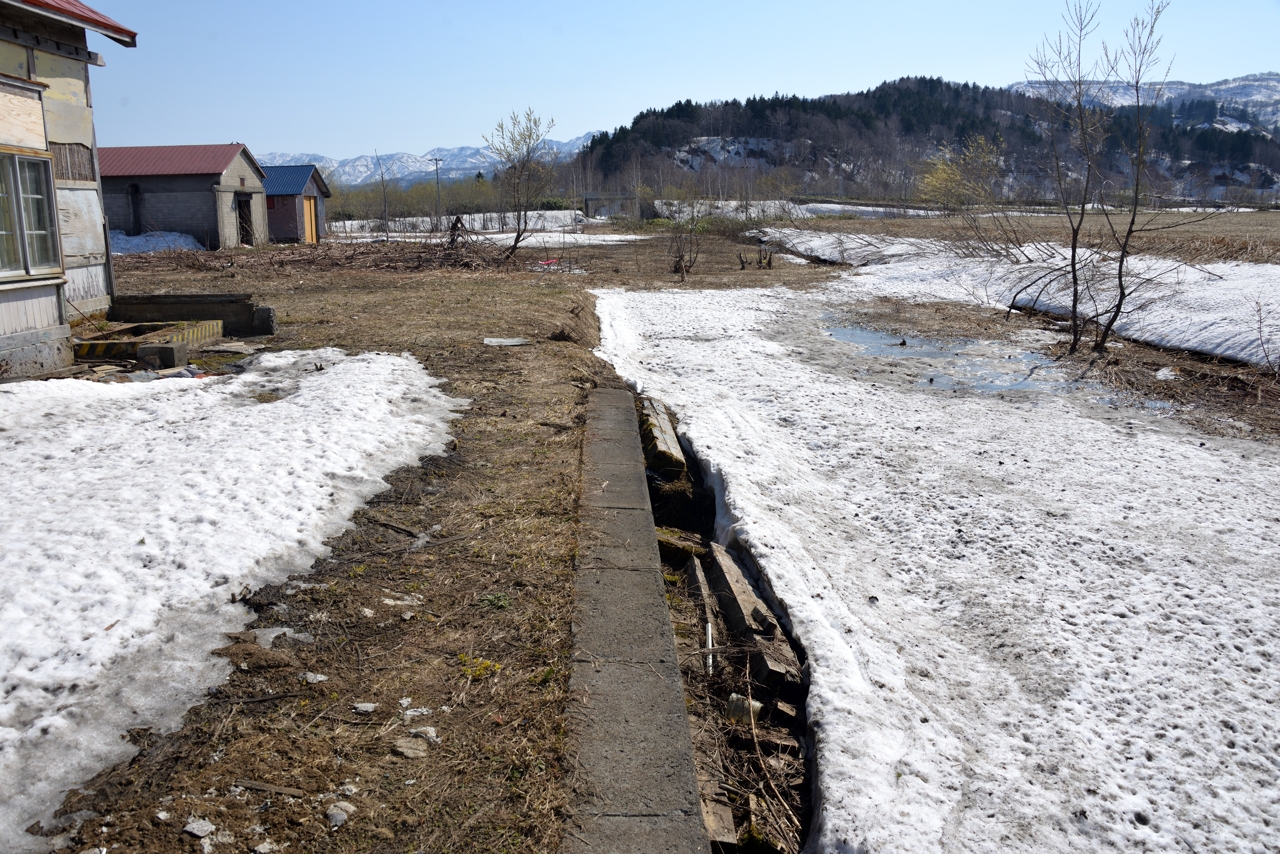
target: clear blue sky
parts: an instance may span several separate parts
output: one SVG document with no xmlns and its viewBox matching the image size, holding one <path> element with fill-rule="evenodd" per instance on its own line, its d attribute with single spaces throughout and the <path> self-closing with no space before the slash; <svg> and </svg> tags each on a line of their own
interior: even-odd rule
<svg viewBox="0 0 1280 854">
<path fill-rule="evenodd" d="M 89 4 L 140 33 L 136 50 L 91 34 L 91 47 L 106 57 L 108 67 L 92 70 L 99 143 L 121 145 L 244 142 L 255 152 L 316 153 L 341 158 L 378 151 L 422 153 L 435 146 L 480 145 L 498 118 L 528 105 L 557 122 L 552 137 L 560 140 L 626 123 L 639 111 L 687 98 L 701 101 L 777 93 L 811 96 L 864 89 L 901 76 L 924 75 L 1002 86 L 1023 78 L 1027 56 L 1046 33 L 1058 30 L 1062 5 L 1050 0 L 814 0 L 810 2 L 577 2 L 424 2 L 420 0 L 222 0 L 216 3 L 182 0 L 88 0 Z M 1165 18 L 1163 56 L 1173 60 L 1172 78 L 1202 82 L 1279 69 L 1280 0 L 1175 0 Z M 1141 10 L 1142 0 L 1104 0 L 1102 34 L 1118 38 L 1125 21 Z"/>
</svg>

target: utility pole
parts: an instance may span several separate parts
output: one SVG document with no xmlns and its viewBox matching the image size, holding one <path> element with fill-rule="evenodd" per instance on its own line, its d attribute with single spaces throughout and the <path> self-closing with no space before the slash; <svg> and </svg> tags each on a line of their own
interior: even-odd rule
<svg viewBox="0 0 1280 854">
<path fill-rule="evenodd" d="M 437 157 L 429 158 L 435 165 L 435 173 L 437 192 L 436 217 L 436 228 L 438 231 L 441 227 L 440 221 L 441 211 L 441 195 L 440 188 L 439 167 L 442 159 Z"/>
</svg>

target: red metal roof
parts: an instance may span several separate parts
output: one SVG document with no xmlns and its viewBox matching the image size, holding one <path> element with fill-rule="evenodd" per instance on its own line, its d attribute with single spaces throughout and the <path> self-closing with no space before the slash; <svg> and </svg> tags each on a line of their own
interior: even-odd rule
<svg viewBox="0 0 1280 854">
<path fill-rule="evenodd" d="M 99 149 L 100 172 L 103 177 L 159 176 L 178 175 L 215 175 L 223 173 L 241 151 L 245 151 L 247 157 L 264 177 L 261 169 L 242 143 L 219 145 L 151 146 L 137 147 L 104 147 Z"/>
<path fill-rule="evenodd" d="M 24 7 L 35 14 L 81 25 L 86 28 L 102 34 L 127 47 L 135 47 L 137 33 L 128 29 L 104 15 L 76 0 L 6 0 L 13 5 Z"/>
</svg>

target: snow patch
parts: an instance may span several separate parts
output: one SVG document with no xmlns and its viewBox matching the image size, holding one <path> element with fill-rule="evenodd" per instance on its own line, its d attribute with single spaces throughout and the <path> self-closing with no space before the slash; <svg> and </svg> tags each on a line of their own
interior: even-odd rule
<svg viewBox="0 0 1280 854">
<path fill-rule="evenodd" d="M 0 386 L 0 493 L 11 498 L 0 518 L 0 787 L 0 847 L 7 851 L 34 850 L 40 842 L 21 831 L 35 819 L 47 819 L 65 789 L 135 752 L 120 735 L 136 726 L 171 730 L 207 687 L 224 682 L 231 665 L 208 654 L 253 616 L 233 600 L 245 591 L 307 569 L 365 500 L 387 487 L 382 476 L 427 454 L 442 454 L 455 409 L 466 403 L 441 395 L 434 380 L 412 356 L 371 353 L 353 356 L 332 349 L 259 355 L 241 376 L 140 384 L 100 384 L 67 379 Z M 281 399 L 261 404 L 256 398 L 268 392 Z"/>
<path fill-rule="evenodd" d="M 1150 344 L 1231 358 L 1261 366 L 1280 360 L 1280 297 L 1273 286 L 1280 268 L 1269 264 L 1217 263 L 1183 268 L 1161 297 L 1122 317 L 1114 327 L 1119 335 Z M 762 232 L 771 241 L 802 256 L 851 265 L 860 269 L 843 276 L 847 292 L 867 297 L 886 297 L 914 301 L 953 301 L 1030 307 L 1031 299 L 1017 296 L 1011 265 L 993 261 L 955 258 L 937 241 L 812 232 L 798 229 L 767 229 Z M 1062 315 L 1070 314 L 1067 300 L 1049 295 L 1041 298 L 1034 307 Z M 1174 265 L 1159 258 L 1134 259 L 1153 267 Z M 1258 309 L 1262 312 L 1263 330 L 1259 331 Z"/>
<path fill-rule="evenodd" d="M 808 295 L 785 290 L 598 292 L 603 355 L 631 385 L 661 398 L 678 413 L 681 437 L 695 450 L 719 496 L 717 534 L 750 547 L 809 655 L 812 677 L 808 711 L 815 728 L 821 802 L 810 850 L 897 852 L 1064 852 L 1104 850 L 1253 851 L 1280 826 L 1280 731 L 1274 709 L 1280 698 L 1280 513 L 1273 485 L 1280 480 L 1280 450 L 1263 444 L 1203 437 L 1173 422 L 1098 405 L 1079 395 L 975 395 L 859 380 L 857 367 L 868 359 L 823 334 L 823 315 L 865 293 L 959 293 L 968 285 L 948 279 L 949 265 L 912 259 L 872 268 Z"/>
<path fill-rule="evenodd" d="M 205 249 L 195 238 L 187 234 L 161 231 L 147 232 L 137 236 L 128 236 L 124 231 L 110 231 L 111 252 L 115 255 L 142 254 L 170 251 L 201 251 Z"/>
</svg>

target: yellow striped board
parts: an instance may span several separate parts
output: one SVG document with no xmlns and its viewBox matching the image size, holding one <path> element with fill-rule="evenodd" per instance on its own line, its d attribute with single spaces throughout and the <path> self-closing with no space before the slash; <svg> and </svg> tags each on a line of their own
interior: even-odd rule
<svg viewBox="0 0 1280 854">
<path fill-rule="evenodd" d="M 108 341 L 74 340 L 74 351 L 76 360 L 111 359 L 136 359 L 138 346 L 142 344 L 177 343 L 186 343 L 191 346 L 223 337 L 223 324 L 221 320 L 208 320 L 173 324 L 139 337 Z"/>
</svg>

